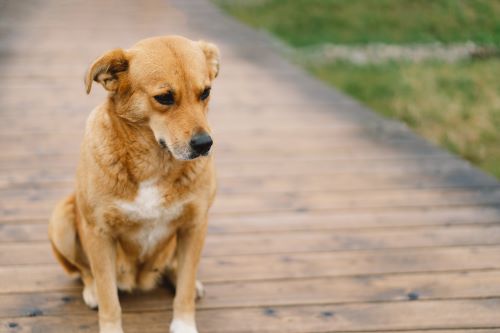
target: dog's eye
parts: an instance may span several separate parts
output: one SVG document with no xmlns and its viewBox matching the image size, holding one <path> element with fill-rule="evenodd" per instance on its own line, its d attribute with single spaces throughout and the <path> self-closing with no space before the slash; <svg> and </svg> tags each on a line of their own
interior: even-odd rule
<svg viewBox="0 0 500 333">
<path fill-rule="evenodd" d="M 206 87 L 208 88 L 205 88 L 200 96 L 200 98 L 202 101 L 208 98 L 209 97 L 211 88 L 210 87 Z"/>
<path fill-rule="evenodd" d="M 161 104 L 166 105 L 172 105 L 176 102 L 175 101 L 173 92 L 169 91 L 168 93 L 160 95 L 154 96 L 155 100 Z"/>
</svg>

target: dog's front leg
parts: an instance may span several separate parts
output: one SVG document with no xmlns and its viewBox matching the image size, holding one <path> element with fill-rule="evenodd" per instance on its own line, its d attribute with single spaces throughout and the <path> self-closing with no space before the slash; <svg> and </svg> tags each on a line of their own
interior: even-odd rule
<svg viewBox="0 0 500 333">
<path fill-rule="evenodd" d="M 121 310 L 118 295 L 116 279 L 116 249 L 114 241 L 109 237 L 92 233 L 92 237 L 86 237 L 85 245 L 91 266 L 92 273 L 95 279 L 97 295 L 100 333 L 123 333 L 121 322 Z"/>
<path fill-rule="evenodd" d="M 176 293 L 174 301 L 173 312 L 173 320 L 170 327 L 170 333 L 197 333 L 195 321 L 196 276 L 199 261 L 205 238 L 207 222 L 206 215 L 197 221 L 194 226 L 184 229 L 179 230 L 178 234 L 177 255 L 177 263 L 178 261 L 177 274 Z"/>
</svg>

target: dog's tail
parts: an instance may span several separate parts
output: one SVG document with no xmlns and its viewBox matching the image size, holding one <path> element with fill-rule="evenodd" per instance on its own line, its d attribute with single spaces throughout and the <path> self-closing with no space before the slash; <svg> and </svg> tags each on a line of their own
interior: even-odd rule
<svg viewBox="0 0 500 333">
<path fill-rule="evenodd" d="M 76 227 L 76 204 L 75 195 L 73 194 L 57 203 L 49 222 L 49 237 L 54 255 L 59 262 L 63 267 L 67 273 L 73 276 L 79 276 L 80 272 L 78 260 L 80 247 Z"/>
</svg>

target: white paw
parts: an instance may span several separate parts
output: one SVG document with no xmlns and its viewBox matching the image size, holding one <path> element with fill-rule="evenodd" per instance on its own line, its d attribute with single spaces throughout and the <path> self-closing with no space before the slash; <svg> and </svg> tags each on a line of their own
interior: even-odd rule
<svg viewBox="0 0 500 333">
<path fill-rule="evenodd" d="M 170 333 L 198 333 L 198 332 L 194 323 L 189 323 L 185 321 L 177 319 L 174 319 L 171 324 L 170 327 Z"/>
<path fill-rule="evenodd" d="M 205 295 L 205 290 L 203 285 L 200 280 L 196 280 L 196 300 L 202 299 Z"/>
<path fill-rule="evenodd" d="M 101 326 L 100 324 L 100 328 L 99 332 L 102 333 L 123 333 L 123 328 L 122 330 L 121 324 L 102 324 Z"/>
<path fill-rule="evenodd" d="M 83 292 L 83 298 L 86 305 L 92 309 L 96 309 L 98 307 L 98 303 L 96 294 L 95 289 L 95 284 L 85 285 Z"/>
</svg>

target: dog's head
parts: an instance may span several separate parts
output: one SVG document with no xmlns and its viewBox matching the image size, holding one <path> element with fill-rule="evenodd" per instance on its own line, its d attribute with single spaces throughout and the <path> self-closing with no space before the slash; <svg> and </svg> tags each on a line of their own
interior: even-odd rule
<svg viewBox="0 0 500 333">
<path fill-rule="evenodd" d="M 158 144 L 171 152 L 175 159 L 188 160 L 208 155 L 212 144 L 207 118 L 207 110 L 212 82 L 218 74 L 219 64 L 219 49 L 213 44 L 202 41 L 193 41 L 177 36 L 151 38 L 141 41 L 129 50 L 115 49 L 104 54 L 90 66 L 85 79 L 87 93 L 89 93 L 93 81 L 99 82 L 109 92 L 119 116 L 130 122 L 150 127 Z"/>
</svg>

